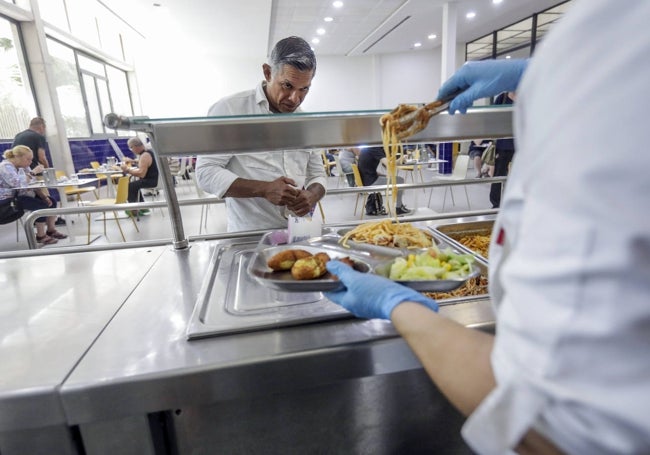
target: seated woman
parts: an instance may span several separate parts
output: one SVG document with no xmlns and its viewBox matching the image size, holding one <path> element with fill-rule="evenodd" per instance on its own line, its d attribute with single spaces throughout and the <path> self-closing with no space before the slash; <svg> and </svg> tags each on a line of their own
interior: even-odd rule
<svg viewBox="0 0 650 455">
<path fill-rule="evenodd" d="M 30 176 L 30 165 L 34 154 L 28 146 L 18 145 L 5 151 L 3 155 L 4 159 L 0 164 L 0 201 L 13 198 L 16 191 L 18 192 L 17 199 L 23 209 L 31 211 L 53 207 L 53 202 L 42 189 L 26 189 L 12 190 L 20 186 L 19 169 L 23 168 L 29 182 Z M 58 239 L 63 239 L 68 236 L 59 232 L 55 228 L 56 216 L 38 217 L 35 223 L 36 229 L 36 241 L 44 245 L 57 243 Z M 43 169 L 37 169 L 40 165 L 32 171 L 37 172 Z"/>
</svg>

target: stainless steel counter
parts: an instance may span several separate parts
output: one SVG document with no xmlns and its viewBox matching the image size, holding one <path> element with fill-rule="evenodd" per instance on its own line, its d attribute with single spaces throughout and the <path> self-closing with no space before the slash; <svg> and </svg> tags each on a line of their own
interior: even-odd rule
<svg viewBox="0 0 650 455">
<path fill-rule="evenodd" d="M 24 430 L 58 426 L 67 427 L 67 418 L 60 401 L 59 388 L 90 346 L 166 248 L 155 248 L 108 251 L 89 254 L 75 254 L 0 260 L 0 398 L 0 453 L 8 446 L 25 443 L 32 438 Z M 22 430 L 25 437 L 17 441 L 11 435 L 14 430 Z M 56 439 L 68 440 L 64 431 L 54 431 Z"/>
<path fill-rule="evenodd" d="M 193 243 L 189 249 L 177 250 L 170 246 L 13 259 L 0 262 L 5 283 L 2 287 L 2 342 L 0 346 L 1 383 L 0 396 L 0 452 L 9 454 L 21 452 L 36 433 L 41 437 L 45 428 L 56 428 L 56 436 L 50 434 L 45 447 L 60 447 L 60 453 L 76 453 L 75 443 L 88 453 L 156 453 L 153 418 L 171 418 L 179 447 L 195 448 L 193 432 L 184 430 L 189 414 L 202 421 L 226 403 L 257 401 L 263 403 L 281 396 L 284 404 L 293 403 L 291 418 L 307 411 L 293 401 L 301 397 L 342 397 L 343 390 L 357 401 L 361 395 L 375 401 L 374 393 L 395 381 L 395 389 L 404 390 L 404 381 L 429 393 L 437 393 L 421 370 L 419 362 L 387 321 L 346 319 L 188 341 L 185 333 L 215 245 L 232 240 Z M 482 300 L 444 307 L 442 312 L 466 325 L 491 324 L 492 316 L 488 301 Z M 345 408 L 347 413 L 357 413 L 355 406 L 368 406 L 351 402 Z M 445 419 L 455 410 L 445 404 Z M 459 426 L 463 420 L 455 414 Z"/>
</svg>

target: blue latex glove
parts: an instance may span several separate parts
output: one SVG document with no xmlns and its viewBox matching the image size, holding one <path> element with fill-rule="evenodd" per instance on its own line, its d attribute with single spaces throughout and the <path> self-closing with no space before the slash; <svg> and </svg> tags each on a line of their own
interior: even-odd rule
<svg viewBox="0 0 650 455">
<path fill-rule="evenodd" d="M 508 59 L 506 60 L 490 60 L 470 62 L 465 63 L 462 67 L 443 84 L 438 93 L 437 99 L 442 99 L 458 90 L 464 90 L 450 103 L 449 113 L 453 115 L 456 110 L 464 114 L 476 99 L 495 96 L 505 91 L 515 91 L 528 63 L 528 59 Z"/>
<path fill-rule="evenodd" d="M 437 312 L 438 308 L 436 301 L 428 298 L 414 290 L 377 275 L 365 274 L 356 271 L 339 261 L 327 261 L 326 266 L 329 272 L 335 274 L 344 285 L 345 289 L 339 291 L 325 292 L 326 297 L 359 317 L 371 319 L 372 318 L 390 319 L 391 312 L 397 305 L 405 301 L 417 302 Z"/>
</svg>

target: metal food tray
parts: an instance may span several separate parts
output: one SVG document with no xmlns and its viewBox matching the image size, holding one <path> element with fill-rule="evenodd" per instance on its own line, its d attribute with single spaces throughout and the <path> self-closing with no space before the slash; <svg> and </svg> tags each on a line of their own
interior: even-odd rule
<svg viewBox="0 0 650 455">
<path fill-rule="evenodd" d="M 325 298 L 321 292 L 285 292 L 263 286 L 248 274 L 248 266 L 258 251 L 278 244 L 278 239 L 285 238 L 277 230 L 264 235 L 259 242 L 249 239 L 235 239 L 216 243 L 211 249 L 211 256 L 195 306 L 186 331 L 187 340 L 191 340 L 214 336 L 293 326 L 322 321 L 350 318 L 354 316 L 343 308 Z M 372 265 L 404 255 L 405 251 L 392 248 L 360 244 L 358 248 L 341 250 L 340 237 L 333 232 L 318 238 L 305 241 L 310 245 L 316 245 L 325 250 L 345 251 L 347 255 L 353 255 Z M 487 295 L 456 298 L 438 301 L 440 305 L 452 304 L 475 300 L 484 300 Z M 477 262 L 482 274 L 487 274 L 487 267 Z M 443 241 L 441 247 L 447 246 Z"/>
<path fill-rule="evenodd" d="M 293 278 L 291 270 L 279 271 L 272 271 L 267 264 L 270 258 L 286 250 L 299 249 L 314 255 L 321 252 L 327 253 L 330 259 L 340 259 L 348 256 L 354 263 L 354 268 L 359 272 L 367 273 L 371 271 L 371 266 L 361 257 L 345 249 L 329 247 L 326 249 L 316 242 L 303 242 L 292 244 L 265 248 L 258 251 L 248 265 L 248 273 L 262 285 L 276 290 L 290 292 L 318 292 L 335 291 L 343 288 L 343 284 L 328 272 L 319 278 L 298 280 Z"/>
<path fill-rule="evenodd" d="M 459 218 L 446 220 L 442 220 L 443 222 L 428 227 L 433 233 L 435 237 L 442 240 L 456 248 L 474 255 L 482 262 L 488 264 L 488 258 L 459 242 L 460 238 L 469 235 L 485 235 L 490 236 L 494 226 L 496 215 L 486 215 L 482 216 Z"/>
</svg>

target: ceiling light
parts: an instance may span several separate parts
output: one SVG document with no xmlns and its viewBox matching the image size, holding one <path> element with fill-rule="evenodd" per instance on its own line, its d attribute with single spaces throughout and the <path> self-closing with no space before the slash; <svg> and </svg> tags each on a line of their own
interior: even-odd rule
<svg viewBox="0 0 650 455">
<path fill-rule="evenodd" d="M 316 29 L 318 30 L 316 31 L 318 35 L 324 35 L 326 32 L 327 31 L 323 28 L 318 28 L 320 29 Z"/>
<path fill-rule="evenodd" d="M 496 5 L 497 4 L 503 3 L 501 2 L 504 0 L 492 0 L 492 3 Z"/>
<path fill-rule="evenodd" d="M 471 19 L 475 18 L 476 14 L 475 12 L 471 11 L 467 13 L 466 16 L 467 19 Z"/>
<path fill-rule="evenodd" d="M 314 44 L 318 44 L 320 42 L 319 38 L 314 38 L 310 41 Z"/>
<path fill-rule="evenodd" d="M 504 58 L 509 59 L 512 57 L 509 55 L 508 55 Z"/>
<path fill-rule="evenodd" d="M 415 48 L 423 46 L 422 45 L 422 43 L 420 42 L 416 42 L 416 44 L 415 42 L 413 46 L 415 47 Z"/>
<path fill-rule="evenodd" d="M 332 3 L 332 5 L 336 8 L 341 8 L 343 6 L 343 2 L 339 0 L 337 0 Z"/>
<path fill-rule="evenodd" d="M 428 39 L 431 40 L 436 39 L 437 37 L 437 35 L 435 34 L 430 34 L 429 36 L 428 34 Z"/>
<path fill-rule="evenodd" d="M 325 17 L 324 20 L 326 22 L 332 22 L 334 19 L 333 18 L 328 16 L 329 17 Z"/>
</svg>

